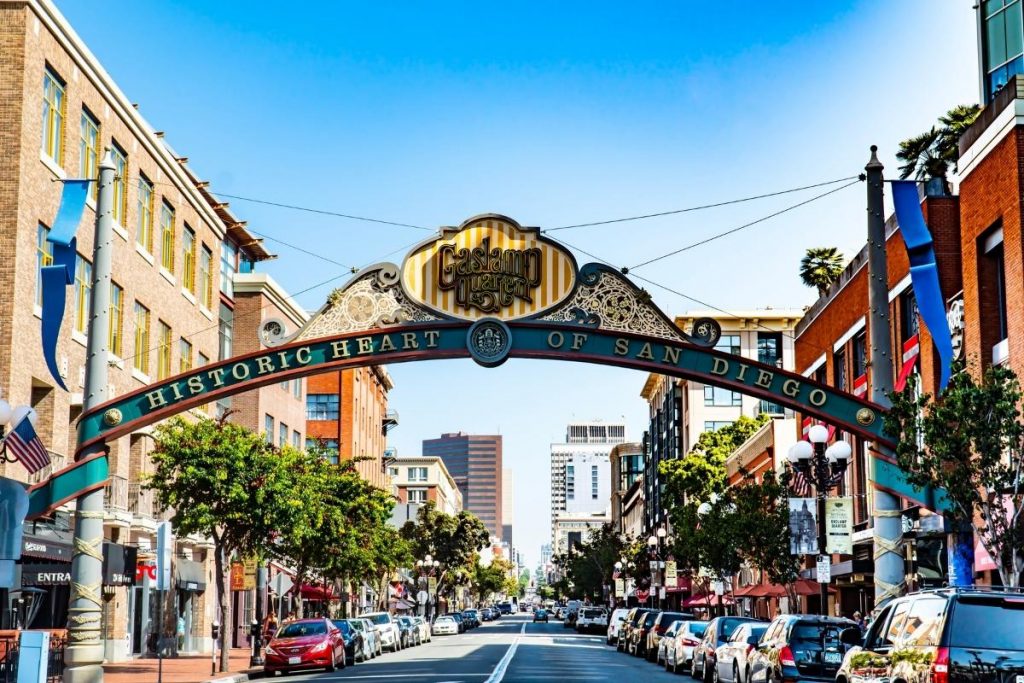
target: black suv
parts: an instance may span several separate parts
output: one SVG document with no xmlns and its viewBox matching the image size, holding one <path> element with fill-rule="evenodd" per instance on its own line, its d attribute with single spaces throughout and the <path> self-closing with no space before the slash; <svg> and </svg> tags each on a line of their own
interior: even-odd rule
<svg viewBox="0 0 1024 683">
<path fill-rule="evenodd" d="M 848 650 L 852 647 L 853 637 L 859 638 L 861 632 L 854 621 L 847 619 L 814 615 L 780 615 L 771 622 L 755 648 L 748 656 L 747 671 L 741 673 L 744 683 L 777 683 L 797 681 L 833 681 Z"/>
<path fill-rule="evenodd" d="M 876 678 L 913 683 L 1012 683 L 1024 681 L 1024 594 L 1003 589 L 973 588 L 945 588 L 915 593 L 893 600 L 882 609 L 864 636 L 862 647 L 855 647 L 846 655 L 836 678 L 836 683 L 850 683 L 853 679 Z M 848 633 L 843 638 L 859 644 L 859 633 Z"/>
</svg>

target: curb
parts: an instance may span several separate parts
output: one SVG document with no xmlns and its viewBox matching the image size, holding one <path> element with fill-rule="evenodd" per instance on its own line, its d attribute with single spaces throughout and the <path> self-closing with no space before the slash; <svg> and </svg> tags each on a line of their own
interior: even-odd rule
<svg viewBox="0 0 1024 683">
<path fill-rule="evenodd" d="M 258 679 L 264 677 L 264 672 L 260 670 L 226 675 L 221 677 L 204 680 L 202 683 L 245 683 L 248 681 Z"/>
</svg>

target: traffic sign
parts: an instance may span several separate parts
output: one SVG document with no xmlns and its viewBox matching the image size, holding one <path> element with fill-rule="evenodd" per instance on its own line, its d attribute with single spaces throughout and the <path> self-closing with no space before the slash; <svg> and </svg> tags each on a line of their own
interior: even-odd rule
<svg viewBox="0 0 1024 683">
<path fill-rule="evenodd" d="M 817 582 L 826 584 L 831 581 L 831 558 L 828 556 L 818 556 L 817 561 L 816 568 Z"/>
</svg>

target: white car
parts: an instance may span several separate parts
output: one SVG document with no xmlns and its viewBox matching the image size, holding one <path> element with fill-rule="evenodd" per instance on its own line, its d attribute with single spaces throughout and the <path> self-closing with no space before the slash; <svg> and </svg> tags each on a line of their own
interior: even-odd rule
<svg viewBox="0 0 1024 683">
<path fill-rule="evenodd" d="M 582 633 L 593 630 L 599 632 L 607 629 L 608 625 L 608 614 L 604 608 L 588 607 L 583 607 L 579 609 L 575 626 L 577 632 Z"/>
<path fill-rule="evenodd" d="M 621 626 L 630 610 L 627 608 L 616 608 L 611 614 L 609 618 L 608 623 L 606 642 L 609 646 L 617 643 Z"/>
<path fill-rule="evenodd" d="M 700 642 L 703 637 L 709 622 L 689 620 L 681 623 L 671 643 L 665 643 L 664 659 L 666 670 L 670 670 L 678 674 L 681 670 L 692 671 L 693 653 L 694 649 Z"/>
<path fill-rule="evenodd" d="M 454 618 L 447 616 L 439 616 L 434 622 L 432 626 L 432 635 L 458 635 L 458 625 Z"/>
<path fill-rule="evenodd" d="M 420 633 L 420 642 L 431 642 L 431 629 L 429 624 L 424 617 L 413 617 L 413 621 Z"/>
<path fill-rule="evenodd" d="M 360 618 L 366 619 L 373 623 L 375 631 L 380 635 L 381 642 L 383 647 L 391 650 L 392 652 L 396 652 L 402 649 L 400 633 L 398 626 L 389 613 L 385 612 L 370 612 L 360 615 Z"/>
</svg>

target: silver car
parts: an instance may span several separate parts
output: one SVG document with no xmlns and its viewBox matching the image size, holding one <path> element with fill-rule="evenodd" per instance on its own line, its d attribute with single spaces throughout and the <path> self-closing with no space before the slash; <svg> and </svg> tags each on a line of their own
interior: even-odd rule
<svg viewBox="0 0 1024 683">
<path fill-rule="evenodd" d="M 379 636 L 372 623 L 365 619 L 359 618 L 349 618 L 349 623 L 363 635 L 364 650 L 363 661 L 367 661 L 381 655 L 383 652 L 381 642 Z"/>
<path fill-rule="evenodd" d="M 685 621 L 680 624 L 675 635 L 670 642 L 665 642 L 665 651 L 663 656 L 666 669 L 678 673 L 682 670 L 690 670 L 692 666 L 693 650 L 703 637 L 704 633 L 709 622 L 705 621 Z M 663 637 L 662 641 L 669 640 Z"/>
<path fill-rule="evenodd" d="M 716 669 L 713 673 L 712 679 L 724 683 L 742 683 L 749 680 L 748 656 L 756 647 L 761 637 L 767 629 L 768 623 L 754 623 L 743 623 L 733 634 L 731 638 L 716 651 L 715 664 Z"/>
<path fill-rule="evenodd" d="M 431 629 L 429 624 L 424 617 L 412 617 L 413 621 L 419 630 L 420 634 L 420 642 L 431 642 Z"/>
</svg>

